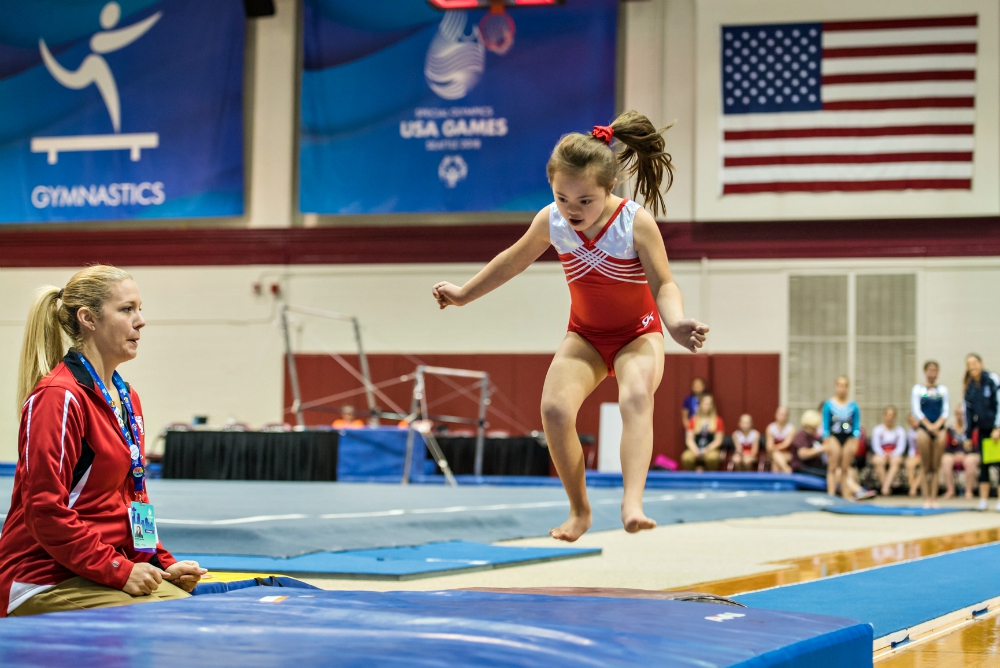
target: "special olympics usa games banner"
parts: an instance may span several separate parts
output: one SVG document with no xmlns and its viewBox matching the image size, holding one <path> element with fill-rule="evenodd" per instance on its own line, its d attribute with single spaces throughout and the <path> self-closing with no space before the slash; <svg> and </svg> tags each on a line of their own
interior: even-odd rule
<svg viewBox="0 0 1000 668">
<path fill-rule="evenodd" d="M 510 12 L 517 27 L 513 46 L 502 55 L 485 48 L 478 26 L 485 11 L 437 11 L 421 0 L 383 0 L 366 4 L 341 0 L 305 0 L 304 67 L 301 100 L 300 210 L 307 213 L 341 214 L 537 210 L 552 200 L 545 173 L 547 158 L 561 135 L 610 123 L 614 116 L 617 4 L 614 0 L 576 0 L 557 7 L 528 7 Z"/>
<path fill-rule="evenodd" d="M 79 0 L 59 3 L 16 0 L 0 0 L 0 181 L 0 223 L 240 215 L 243 211 L 243 145 L 242 101 L 245 15 L 240 0 Z"/>
</svg>

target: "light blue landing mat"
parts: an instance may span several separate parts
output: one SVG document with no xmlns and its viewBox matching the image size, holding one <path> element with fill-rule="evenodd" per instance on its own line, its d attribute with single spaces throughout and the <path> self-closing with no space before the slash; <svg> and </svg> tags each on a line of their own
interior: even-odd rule
<svg viewBox="0 0 1000 668">
<path fill-rule="evenodd" d="M 468 591 L 390 592 L 293 590 L 257 587 L 228 593 L 157 603 L 6 619 L 0 623 L 0 666 L 18 668 L 70 664 L 75 668 L 100 668 L 132 666 L 202 668 L 237 666 L 242 668 L 399 667 L 515 666 L 525 668 L 648 666 L 683 668 L 872 668 L 872 627 L 847 619 L 677 601 L 485 593 Z"/>
<path fill-rule="evenodd" d="M 920 516 L 937 515 L 964 511 L 968 509 L 952 508 L 926 509 L 921 507 L 903 506 L 857 505 L 847 505 L 826 507 L 821 510 L 838 514 L 861 515 L 890 516 Z"/>
<path fill-rule="evenodd" d="M 257 556 L 197 554 L 174 555 L 180 560 L 185 559 L 194 560 L 209 570 L 304 575 L 358 579 L 404 580 L 450 573 L 489 569 L 601 554 L 600 548 L 551 548 L 499 546 L 465 541 L 452 541 L 413 546 L 338 552 L 319 552 L 288 558 Z"/>
<path fill-rule="evenodd" d="M 1000 543 L 985 545 L 803 583 L 778 587 L 731 597 L 735 601 L 750 607 L 813 614 L 827 614 L 854 619 L 872 624 L 875 638 L 881 638 L 1000 596 Z"/>
</svg>

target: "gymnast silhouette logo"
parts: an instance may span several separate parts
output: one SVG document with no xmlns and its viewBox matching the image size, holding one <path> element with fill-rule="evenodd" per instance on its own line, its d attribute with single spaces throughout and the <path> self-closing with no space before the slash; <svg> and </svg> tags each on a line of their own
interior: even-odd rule
<svg viewBox="0 0 1000 668">
<path fill-rule="evenodd" d="M 79 90 L 95 85 L 102 97 L 110 117 L 114 134 L 67 137 L 38 137 L 32 139 L 32 152 L 48 152 L 48 162 L 53 165 L 57 162 L 59 152 L 70 151 L 109 150 L 130 149 L 132 161 L 139 161 L 142 148 L 156 148 L 158 144 L 158 133 L 121 134 L 121 107 L 117 83 L 104 55 L 117 51 L 135 42 L 153 27 L 163 15 L 162 10 L 136 23 L 116 29 L 121 17 L 121 6 L 115 1 L 107 3 L 100 12 L 99 23 L 104 30 L 96 33 L 90 39 L 91 54 L 87 55 L 76 70 L 70 70 L 62 66 L 50 51 L 44 39 L 39 38 L 39 49 L 46 68 L 57 82 L 68 89 Z"/>
</svg>

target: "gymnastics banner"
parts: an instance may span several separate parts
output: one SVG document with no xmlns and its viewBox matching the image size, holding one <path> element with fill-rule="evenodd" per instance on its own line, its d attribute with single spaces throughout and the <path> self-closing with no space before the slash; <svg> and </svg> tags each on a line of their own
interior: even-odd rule
<svg viewBox="0 0 1000 668">
<path fill-rule="evenodd" d="M 240 215 L 243 210 L 242 97 L 245 17 L 240 0 L 78 0 L 58 3 L 0 0 L 0 135 L 0 223 Z"/>
<path fill-rule="evenodd" d="M 486 11 L 437 11 L 421 0 L 383 0 L 375 4 L 338 0 L 305 0 L 304 66 L 301 99 L 300 205 L 301 212 L 336 214 L 490 211 L 536 211 L 553 199 L 544 170 L 549 154 L 561 135 L 609 123 L 614 117 L 617 10 L 616 0 L 577 0 L 558 7 L 526 7 L 510 12 L 515 25 L 512 44 L 492 41 L 479 27 Z"/>
</svg>

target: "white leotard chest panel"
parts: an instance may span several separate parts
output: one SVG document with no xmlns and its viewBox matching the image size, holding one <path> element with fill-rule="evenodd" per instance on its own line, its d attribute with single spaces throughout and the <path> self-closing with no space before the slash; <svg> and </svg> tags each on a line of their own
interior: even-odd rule
<svg viewBox="0 0 1000 668">
<path fill-rule="evenodd" d="M 611 257 L 620 260 L 633 260 L 638 258 L 633 241 L 633 226 L 635 213 L 640 206 L 630 199 L 625 204 L 619 214 L 597 242 L 594 247 Z M 550 207 L 549 225 L 550 241 L 560 255 L 571 253 L 575 250 L 584 246 L 584 242 L 577 233 L 562 216 L 556 204 L 552 203 Z"/>
</svg>

